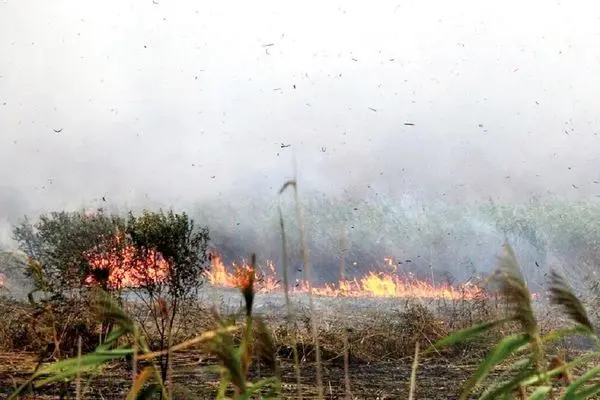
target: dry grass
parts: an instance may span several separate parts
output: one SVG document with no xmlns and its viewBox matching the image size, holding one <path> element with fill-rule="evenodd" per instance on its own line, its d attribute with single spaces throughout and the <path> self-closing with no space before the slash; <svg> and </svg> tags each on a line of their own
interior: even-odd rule
<svg viewBox="0 0 600 400">
<path fill-rule="evenodd" d="M 347 338 L 348 356 L 350 363 L 400 360 L 413 355 L 416 341 L 424 348 L 432 344 L 452 331 L 490 318 L 497 310 L 488 300 L 440 302 L 425 304 L 416 300 L 399 300 L 395 309 L 369 310 L 348 310 L 346 315 L 333 312 L 329 315 L 322 315 L 318 331 L 318 335 L 324 361 L 343 362 L 344 354 L 344 341 L 340 340 L 345 334 Z M 39 318 L 34 308 L 24 303 L 4 299 L 1 306 L 4 312 L 0 315 L 0 350 L 38 352 L 50 342 L 49 322 Z M 295 310 L 294 324 L 290 323 L 284 312 L 279 315 L 267 315 L 265 320 L 272 332 L 279 358 L 293 360 L 294 343 L 301 361 L 315 361 L 316 357 L 312 329 L 311 312 L 300 307 Z M 176 322 L 173 332 L 173 343 L 179 343 L 192 338 L 201 333 L 215 328 L 214 305 L 202 302 L 194 302 L 187 305 Z M 77 349 L 77 339 L 80 335 L 83 340 L 83 352 L 87 351 L 97 336 L 98 326 L 91 312 L 82 309 L 83 305 L 72 309 L 73 316 L 69 319 L 71 328 L 65 335 L 65 348 Z M 133 301 L 124 303 L 127 311 L 139 323 L 150 347 L 156 347 L 157 333 L 152 330 L 152 324 L 148 323 L 143 307 Z M 469 343 L 454 347 L 452 356 L 466 358 L 479 355 L 486 345 L 481 343 Z M 242 314 L 236 312 L 236 307 L 225 304 L 220 311 L 239 326 L 243 324 Z"/>
<path fill-rule="evenodd" d="M 50 319 L 48 314 L 38 307 L 25 303 L 6 298 L 0 298 L 0 351 L 17 351 L 38 352 L 53 346 L 54 342 L 52 324 L 54 323 L 57 329 L 62 349 L 66 349 L 68 354 L 75 355 L 79 336 L 82 340 L 82 349 L 86 351 L 91 350 L 95 346 L 100 328 L 99 324 L 91 310 L 87 301 L 68 301 L 59 305 L 55 305 L 54 322 Z"/>
<path fill-rule="evenodd" d="M 397 300 L 395 308 L 388 305 L 386 309 L 359 311 L 349 308 L 346 316 L 334 312 L 321 316 L 318 333 L 323 365 L 324 393 L 325 398 L 341 398 L 346 396 L 343 367 L 344 357 L 344 342 L 340 340 L 346 328 L 348 346 L 349 375 L 354 396 L 400 396 L 407 398 L 415 347 L 426 348 L 457 329 L 490 319 L 503 313 L 503 307 L 488 298 L 471 301 L 438 301 L 425 303 L 415 300 Z M 282 366 L 284 385 L 282 398 L 297 398 L 296 380 L 293 365 L 294 341 L 301 361 L 302 388 L 303 398 L 315 398 L 319 392 L 309 384 L 314 380 L 314 367 L 316 359 L 309 309 L 296 308 L 295 313 L 295 329 L 288 321 L 283 309 L 279 315 L 270 315 L 265 322 L 271 331 L 273 348 Z M 506 327 L 503 331 L 498 330 L 483 338 L 462 343 L 419 358 L 419 369 L 416 376 L 417 386 L 413 388 L 415 397 L 430 396 L 437 390 L 459 390 L 459 382 L 463 382 L 474 369 L 468 366 L 476 359 L 481 358 L 494 342 L 517 327 Z M 180 343 L 215 328 L 219 324 L 212 305 L 200 301 L 188 304 L 176 325 L 174 343 Z M 210 357 L 207 350 L 201 347 L 191 353 L 178 352 L 173 370 L 175 383 L 184 381 L 190 383 L 184 371 L 197 371 L 197 367 L 215 364 L 216 360 Z M 240 328 L 233 336 L 234 345 L 240 345 L 244 323 L 244 312 L 236 313 L 236 307 L 226 304 L 220 318 L 225 318 Z M 251 375 L 260 377 L 271 373 L 273 364 L 271 358 L 260 356 L 271 352 L 256 351 Z M 7 321 L 27 321 L 32 310 L 29 306 L 13 303 L 9 313 L 0 317 Z M 219 378 L 193 374 L 198 383 L 192 383 L 192 389 L 209 396 Z M 127 373 L 110 367 L 99 382 L 130 376 L 130 365 Z M 397 389 L 384 386 L 375 375 L 390 370 Z M 137 321 L 143 321 L 144 315 L 134 302 L 127 302 L 127 308 Z M 26 377 L 31 371 L 29 366 L 19 373 L 13 368 L 13 376 Z M 540 317 L 540 328 L 550 330 L 553 324 Z M 26 344 L 31 351 L 42 341 Z M 252 327 L 258 334 L 254 337 L 260 337 L 260 325 Z M 253 346 L 258 349 L 264 341 L 258 340 Z M 91 390 L 99 390 L 94 384 L 92 388 L 87 388 L 88 398 Z M 103 394 L 107 398 L 119 398 L 115 391 L 115 397 Z M 0 378 L 7 385 L 10 381 L 4 377 Z M 57 393 L 56 388 L 49 387 L 50 392 Z M 145 366 L 143 362 L 138 367 L 140 372 Z M 126 382 L 117 386 L 128 387 Z M 448 365 L 444 370 L 439 366 Z M 386 375 L 383 379 L 393 379 Z"/>
</svg>

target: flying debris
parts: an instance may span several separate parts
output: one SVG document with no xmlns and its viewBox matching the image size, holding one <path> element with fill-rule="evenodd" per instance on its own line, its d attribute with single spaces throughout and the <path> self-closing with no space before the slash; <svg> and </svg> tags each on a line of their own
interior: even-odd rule
<svg viewBox="0 0 600 400">
<path fill-rule="evenodd" d="M 269 48 L 275 44 L 271 43 L 270 44 L 266 44 L 261 47 L 265 48 L 265 53 L 266 55 L 270 55 Z"/>
<path fill-rule="evenodd" d="M 212 177 L 211 175 L 211 179 L 215 179 L 216 177 L 214 174 Z"/>
<path fill-rule="evenodd" d="M 405 122 L 404 125 L 407 126 L 413 126 L 416 124 L 409 122 Z"/>
<path fill-rule="evenodd" d="M 52 130 L 56 133 L 61 133 L 63 129 L 64 128 L 59 128 L 61 129 L 54 129 Z"/>
<path fill-rule="evenodd" d="M 572 186 L 574 189 L 578 189 L 578 187 L 574 184 L 572 184 Z"/>
<path fill-rule="evenodd" d="M 287 145 L 283 143 L 282 142 L 280 147 L 283 148 L 281 149 L 291 147 L 291 144 L 287 144 Z"/>
<path fill-rule="evenodd" d="M 367 108 L 374 112 L 377 112 L 377 109 L 370 107 Z"/>
<path fill-rule="evenodd" d="M 104 202 L 106 202 L 106 200 L 104 196 L 102 198 L 103 203 Z"/>
<path fill-rule="evenodd" d="M 321 152 L 326 152 L 327 148 L 325 147 L 321 147 Z"/>
</svg>

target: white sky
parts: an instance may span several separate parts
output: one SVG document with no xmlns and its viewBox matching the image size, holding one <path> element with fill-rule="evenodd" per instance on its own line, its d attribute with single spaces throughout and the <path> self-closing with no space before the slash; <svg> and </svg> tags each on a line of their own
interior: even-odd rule
<svg viewBox="0 0 600 400">
<path fill-rule="evenodd" d="M 232 189 L 245 193 L 257 188 L 272 194 L 292 172 L 292 150 L 296 155 L 302 185 L 333 193 L 345 189 L 362 196 L 381 191 L 465 200 L 522 198 L 549 193 L 564 198 L 593 198 L 600 193 L 600 159 L 600 10 L 593 2 L 581 1 L 296 1 L 145 1 L 0 0 L 0 209 L 0 216 L 43 207 L 77 206 L 104 196 L 116 203 L 152 200 L 180 204 L 213 196 L 229 200 Z M 281 142 L 293 147 L 280 149 Z"/>
</svg>

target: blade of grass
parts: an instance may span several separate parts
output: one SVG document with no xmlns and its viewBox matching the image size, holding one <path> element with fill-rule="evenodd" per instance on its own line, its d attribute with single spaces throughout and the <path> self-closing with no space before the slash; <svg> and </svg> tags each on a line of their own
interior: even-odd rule
<svg viewBox="0 0 600 400">
<path fill-rule="evenodd" d="M 480 365 L 476 371 L 467 383 L 461 395 L 461 400 L 466 400 L 474 387 L 481 383 L 487 376 L 493 368 L 512 354 L 522 348 L 528 345 L 530 339 L 528 335 L 524 334 L 518 334 L 509 336 L 504 339 L 494 347 L 489 354 Z"/>
<path fill-rule="evenodd" d="M 600 384 L 596 384 L 592 385 L 578 392 L 573 396 L 568 398 L 570 400 L 570 399 L 577 400 L 581 400 L 588 399 L 597 394 L 600 393 Z"/>
<path fill-rule="evenodd" d="M 562 398 L 569 399 L 576 394 L 577 391 L 580 387 L 589 382 L 589 380 L 600 374 L 600 366 L 592 368 L 568 386 Z"/>
<path fill-rule="evenodd" d="M 478 400 L 491 400 L 499 398 L 501 396 L 511 395 L 519 386 L 522 381 L 535 373 L 535 369 L 529 368 L 532 364 L 532 360 L 528 359 L 527 365 L 520 369 L 516 376 L 509 380 L 500 382 L 496 384 L 490 386 L 481 396 Z"/>
<path fill-rule="evenodd" d="M 473 337 L 484 333 L 496 327 L 513 320 L 513 317 L 508 317 L 494 321 L 478 324 L 455 332 L 440 340 L 428 348 L 426 350 L 422 355 L 426 355 L 442 347 L 455 344 L 464 341 Z"/>
<path fill-rule="evenodd" d="M 235 326 L 230 326 L 206 332 L 205 332 L 198 336 L 176 345 L 172 347 L 171 352 L 175 352 L 186 349 L 194 345 L 201 343 L 206 342 L 214 338 L 218 335 L 226 333 L 230 333 L 239 329 Z M 167 349 L 162 351 L 158 351 L 141 354 L 138 357 L 138 361 L 142 361 L 152 359 L 157 357 L 163 355 L 167 354 Z"/>
<path fill-rule="evenodd" d="M 564 364 L 549 371 L 544 372 L 523 380 L 522 384 L 525 386 L 531 386 L 547 380 L 564 372 L 564 371 L 571 370 L 575 367 L 584 363 L 589 362 L 595 359 L 600 359 L 600 354 L 596 352 L 592 352 L 584 355 L 568 363 Z"/>
<path fill-rule="evenodd" d="M 536 389 L 528 399 L 531 400 L 541 400 L 545 399 L 552 389 L 552 386 L 541 386 L 537 388 Z"/>
</svg>

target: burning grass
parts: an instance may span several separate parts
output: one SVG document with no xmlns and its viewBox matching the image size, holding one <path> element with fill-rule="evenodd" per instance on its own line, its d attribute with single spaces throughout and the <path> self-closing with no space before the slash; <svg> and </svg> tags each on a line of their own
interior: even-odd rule
<svg viewBox="0 0 600 400">
<path fill-rule="evenodd" d="M 343 364 L 344 349 L 340 337 L 345 329 L 348 339 L 350 369 L 356 376 L 356 394 L 364 393 L 365 397 L 382 390 L 394 394 L 393 386 L 386 389 L 384 385 L 375 386 L 368 382 L 387 368 L 389 373 L 395 370 L 390 363 L 404 364 L 412 355 L 415 343 L 419 342 L 424 348 L 445 336 L 456 326 L 466 327 L 470 322 L 483 320 L 488 314 L 480 313 L 490 305 L 486 299 L 476 306 L 470 301 L 430 301 L 426 303 L 418 299 L 407 299 L 360 297 L 349 298 L 349 312 L 347 316 L 339 314 L 341 298 L 315 298 L 315 306 L 321 313 L 318 333 L 321 347 L 322 361 L 326 367 L 324 376 L 332 386 L 331 391 L 338 394 Z M 307 384 L 303 390 L 308 394 L 315 390 L 309 383 L 314 370 L 315 349 L 311 331 L 311 313 L 307 306 L 306 294 L 298 293 L 294 296 L 296 324 L 291 326 L 283 311 L 283 297 L 280 292 L 257 294 L 255 301 L 256 315 L 264 318 L 270 330 L 276 354 L 282 365 L 282 375 L 290 385 L 294 380 L 292 370 L 293 355 L 292 350 L 295 345 L 302 365 L 302 375 Z M 213 375 L 200 374 L 199 370 L 216 362 L 205 349 L 177 355 L 174 367 L 175 375 L 198 391 L 212 397 L 217 387 L 208 384 L 219 380 Z M 174 342 L 179 343 L 192 339 L 200 332 L 212 331 L 217 325 L 211 297 L 208 293 L 206 299 L 186 305 L 185 311 L 176 322 Z M 486 345 L 480 341 L 456 347 L 432 356 L 432 364 L 450 362 L 454 365 L 462 365 L 482 354 Z M 237 305 L 241 298 L 238 292 L 216 289 L 212 290 L 220 297 L 217 305 L 221 316 L 240 328 L 245 323 Z M 126 372 L 116 372 L 127 365 L 122 365 L 116 370 L 112 367 L 107 370 L 107 374 L 90 387 L 90 394 L 102 392 L 105 398 L 122 398 L 124 392 L 109 393 L 96 385 L 114 378 L 113 384 L 125 390 L 127 386 L 118 383 Z M 13 344 L 4 350 L 29 350 L 22 357 L 28 357 L 29 366 L 23 364 L 23 370 L 16 371 L 13 364 L 11 375 L 20 383 L 35 366 L 37 356 L 26 356 L 44 341 L 40 341 L 26 346 Z M 126 302 L 126 308 L 136 321 L 144 322 L 143 307 L 137 307 L 135 301 Z M 32 312 L 29 307 L 21 304 L 18 309 L 11 309 L 11 316 L 3 315 L 6 320 L 17 320 Z M 265 373 L 265 361 L 258 357 L 255 361 L 257 365 L 250 371 L 253 377 Z M 192 368 L 192 374 L 199 380 L 191 383 L 189 378 L 182 379 L 185 368 Z M 0 385 L 12 386 L 11 379 L 5 374 Z M 241 330 L 234 335 L 236 343 L 242 339 Z M 50 387 L 48 393 L 59 393 L 57 388 Z M 149 336 L 148 342 L 152 348 L 155 338 Z M 293 390 L 288 389 L 286 397 L 293 397 Z M 389 376 L 390 380 L 399 380 L 398 376 Z M 90 322 L 94 316 L 89 312 Z"/>
<path fill-rule="evenodd" d="M 377 297 L 437 299 L 447 299 L 451 300 L 466 299 L 477 299 L 484 295 L 482 288 L 473 282 L 469 282 L 456 286 L 448 284 L 434 284 L 407 274 L 402 275 L 395 267 L 394 272 L 372 270 L 359 277 L 341 280 L 337 283 L 328 283 L 321 285 L 313 285 L 313 295 L 327 297 Z M 214 286 L 228 288 L 237 288 L 240 284 L 240 279 L 249 270 L 249 265 L 244 261 L 226 266 L 220 256 L 213 255 L 210 269 L 205 272 L 207 282 Z M 283 291 L 283 285 L 276 272 L 276 267 L 273 262 L 268 261 L 265 267 L 257 269 L 257 293 L 264 293 Z M 298 281 L 290 289 L 290 293 L 307 293 L 309 289 L 307 281 Z M 383 268 L 396 266 L 392 258 L 386 258 L 382 264 Z"/>
<path fill-rule="evenodd" d="M 454 378 L 466 381 L 469 391 L 484 391 L 483 380 L 495 376 L 489 365 L 513 362 L 522 350 L 533 361 L 520 370 L 529 381 L 510 388 L 525 393 L 527 384 L 534 390 L 551 391 L 546 373 L 566 374 L 566 358 L 553 358 L 549 367 L 544 366 L 546 353 L 553 351 L 545 335 L 547 329 L 558 338 L 567 334 L 556 330 L 556 319 L 551 315 L 548 323 L 535 314 L 535 303 L 515 260 L 500 265 L 501 301 L 485 292 L 479 282 L 456 285 L 435 283 L 398 270 L 397 264 L 391 259 L 355 278 L 345 279 L 343 264 L 340 270 L 341 279 L 335 284 L 313 285 L 300 212 L 297 208 L 306 277 L 290 286 L 278 281 L 275 264 L 267 263 L 263 270 L 254 262 L 225 265 L 220 257 L 213 256 L 212 268 L 203 275 L 210 284 L 205 290 L 223 299 L 217 304 L 195 299 L 185 302 L 183 313 L 177 317 L 166 350 L 159 334 L 144 324 L 148 316 L 135 301 L 126 297 L 120 307 L 104 302 L 103 317 L 114 319 L 113 329 L 93 352 L 54 364 L 41 366 L 40 373 L 31 378 L 49 384 L 67 378 L 75 382 L 76 397 L 82 398 L 80 373 L 104 364 L 110 368 L 121 368 L 121 376 L 131 376 L 130 395 L 152 388 L 168 397 L 177 394 L 186 369 L 196 370 L 215 367 L 218 373 L 207 380 L 211 395 L 245 398 L 269 386 L 272 397 L 286 393 L 285 384 L 296 383 L 296 389 L 323 398 L 327 391 L 334 397 L 330 371 L 343 367 L 345 390 L 335 389 L 336 395 L 350 397 L 350 371 L 373 363 L 408 366 L 402 375 L 393 377 L 397 385 L 399 377 L 409 388 L 402 395 L 436 398 L 447 395 L 451 385 L 436 386 L 436 393 L 424 389 L 417 369 L 433 372 L 436 377 L 443 373 L 452 375 L 453 365 L 489 354 L 498 358 L 487 358 L 469 381 L 466 375 L 474 369 Z M 132 258 L 135 249 L 126 246 L 94 250 L 86 255 L 93 273 L 86 283 L 97 283 L 96 277 L 103 278 L 107 289 L 124 289 L 140 285 L 140 278 L 122 271 L 145 269 L 145 277 L 158 282 L 165 280 L 170 267 L 157 253 L 148 252 L 149 259 Z M 97 332 L 90 311 L 66 308 L 58 311 L 64 328 L 77 320 L 89 329 L 58 331 L 56 318 L 41 323 L 53 326 L 40 342 L 64 343 L 71 355 L 76 348 L 81 349 L 82 332 Z M 579 331 L 594 339 L 596 332 L 582 305 L 556 274 L 551 291 L 554 299 L 578 325 Z M 155 357 L 166 355 L 181 359 L 179 351 L 193 347 L 198 361 L 171 367 L 165 376 L 156 375 Z M 17 327 L 15 321 L 36 320 L 35 309 L 13 303 L 8 326 Z M 230 288 L 242 291 L 241 307 L 222 308 Z M 146 301 L 158 303 L 150 309 L 165 309 L 169 306 L 160 296 Z M 352 378 L 353 394 L 368 396 L 357 381 Z M 11 337 L 2 342 L 13 349 L 21 345 Z M 282 301 L 285 285 L 292 296 L 292 303 Z M 284 366 L 292 361 L 297 372 L 293 375 Z M 307 376 L 318 383 L 311 388 L 306 387 Z M 371 389 L 382 382 L 361 382 Z M 229 298 L 228 306 L 239 301 L 239 291 L 234 299 Z M 125 357 L 125 367 L 116 361 Z M 446 363 L 444 370 L 434 366 Z M 283 237 L 283 254 L 287 246 Z M 418 349 L 429 349 L 424 355 Z M 377 393 L 378 398 L 390 393 Z"/>
</svg>

